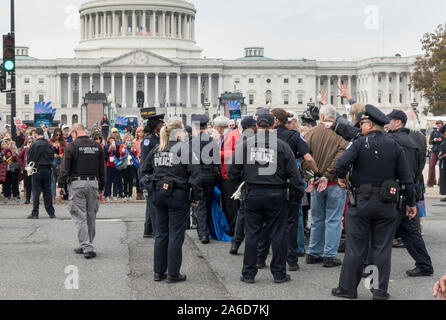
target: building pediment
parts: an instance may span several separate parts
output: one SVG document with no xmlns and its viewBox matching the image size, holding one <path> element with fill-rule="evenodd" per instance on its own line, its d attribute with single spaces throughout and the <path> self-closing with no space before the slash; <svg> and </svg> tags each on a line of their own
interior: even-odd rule
<svg viewBox="0 0 446 320">
<path fill-rule="evenodd" d="M 109 60 L 105 61 L 101 65 L 101 67 L 119 67 L 138 66 L 157 67 L 161 67 L 178 66 L 177 63 L 169 59 L 145 50 L 138 50 L 131 52 Z"/>
</svg>

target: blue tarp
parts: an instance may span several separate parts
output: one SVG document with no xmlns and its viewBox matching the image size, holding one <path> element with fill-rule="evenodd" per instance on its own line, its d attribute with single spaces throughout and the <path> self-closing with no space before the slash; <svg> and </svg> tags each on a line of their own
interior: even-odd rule
<svg viewBox="0 0 446 320">
<path fill-rule="evenodd" d="M 214 192 L 214 199 L 212 205 L 212 217 L 211 234 L 211 238 L 213 238 L 220 241 L 224 241 L 228 242 L 233 239 L 225 233 L 230 231 L 230 229 L 225 215 L 222 209 L 219 204 L 219 199 L 221 192 L 216 186 Z"/>
</svg>

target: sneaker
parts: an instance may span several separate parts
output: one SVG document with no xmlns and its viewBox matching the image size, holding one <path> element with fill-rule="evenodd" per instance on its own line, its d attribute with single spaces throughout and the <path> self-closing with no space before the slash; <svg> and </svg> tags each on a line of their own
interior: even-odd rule
<svg viewBox="0 0 446 320">
<path fill-rule="evenodd" d="M 111 201 L 110 197 L 106 197 L 105 200 L 107 203 Z"/>
<path fill-rule="evenodd" d="M 113 201 L 116 201 L 114 202 L 118 201 L 118 198 L 117 197 L 113 197 Z"/>
<path fill-rule="evenodd" d="M 38 219 L 40 218 L 36 215 L 30 214 L 32 215 L 27 216 L 27 219 Z"/>
<path fill-rule="evenodd" d="M 7 204 L 8 202 L 8 198 L 6 198 L 3 200 L 4 204 Z"/>
<path fill-rule="evenodd" d="M 332 258 L 324 257 L 323 260 L 323 266 L 326 267 L 335 267 L 343 265 L 341 260 L 336 258 Z"/>
<path fill-rule="evenodd" d="M 27 199 L 24 203 L 25 205 L 30 204 L 30 199 Z"/>
<path fill-rule="evenodd" d="M 15 196 L 13 200 L 17 203 L 20 203 L 20 199 L 19 199 L 16 197 Z"/>
</svg>

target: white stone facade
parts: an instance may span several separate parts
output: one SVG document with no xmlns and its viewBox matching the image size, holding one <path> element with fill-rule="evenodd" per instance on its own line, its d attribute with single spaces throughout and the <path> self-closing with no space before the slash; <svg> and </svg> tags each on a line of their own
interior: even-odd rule
<svg viewBox="0 0 446 320">
<path fill-rule="evenodd" d="M 414 100 L 420 103 L 420 111 L 425 104 L 419 93 L 409 90 L 408 83 L 416 57 L 384 57 L 353 61 L 277 60 L 263 58 L 263 48 L 246 48 L 244 58 L 233 60 L 199 58 L 202 52 L 195 44 L 195 7 L 184 0 L 133 0 L 129 1 L 105 0 L 87 1 L 81 8 L 81 42 L 75 50 L 77 58 L 65 59 L 43 60 L 28 58 L 27 48 L 17 48 L 20 55 L 17 59 L 17 116 L 24 120 L 33 120 L 33 103 L 40 100 L 51 101 L 57 110 L 56 119 L 70 125 L 80 120 L 82 99 L 88 91 L 111 93 L 119 115 L 140 114 L 137 105 L 138 95 L 144 96 L 144 107 L 158 107 L 160 113 L 171 115 L 182 115 L 189 124 L 191 115 L 205 112 L 202 101 L 210 102 L 209 114 L 217 114 L 218 98 L 221 93 L 238 91 L 244 94 L 249 113 L 254 113 L 256 108 L 265 106 L 280 107 L 301 113 L 305 110 L 310 99 L 315 102 L 322 88 L 328 88 L 330 101 L 341 113 L 345 113 L 344 104 L 348 103 L 337 97 L 337 86 L 342 82 L 350 85 L 353 97 L 359 102 L 374 104 L 386 112 L 394 108 L 408 109 Z M 0 96 L 0 114 L 4 120 L 10 112 L 6 93 Z M 140 29 L 148 33 L 139 34 Z M 120 19 L 123 13 L 126 19 Z"/>
</svg>

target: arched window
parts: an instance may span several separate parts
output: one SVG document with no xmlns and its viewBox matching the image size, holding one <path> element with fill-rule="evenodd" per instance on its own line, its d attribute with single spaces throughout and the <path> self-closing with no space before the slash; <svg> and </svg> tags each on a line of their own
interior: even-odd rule
<svg viewBox="0 0 446 320">
<path fill-rule="evenodd" d="M 272 94 L 271 90 L 267 90 L 265 95 L 266 97 L 266 105 L 271 105 L 272 103 Z"/>
<path fill-rule="evenodd" d="M 78 123 L 79 119 L 78 121 L 78 115 L 73 115 L 72 118 L 72 124 L 74 124 Z"/>
<path fill-rule="evenodd" d="M 62 124 L 66 125 L 67 123 L 67 116 L 68 115 L 64 114 L 61 116 L 61 120 Z"/>
</svg>

